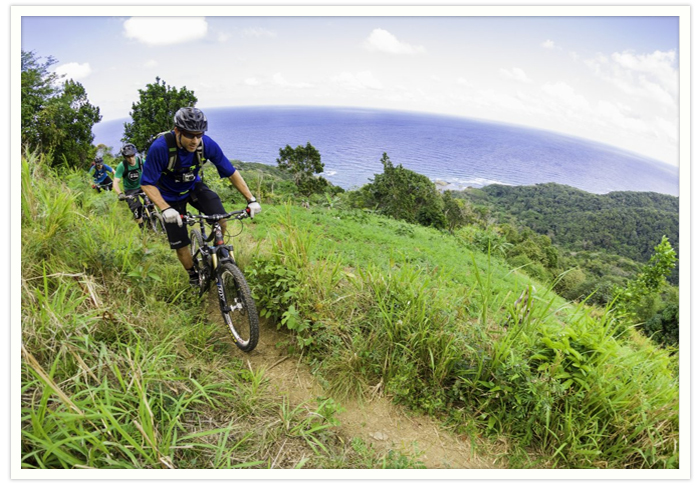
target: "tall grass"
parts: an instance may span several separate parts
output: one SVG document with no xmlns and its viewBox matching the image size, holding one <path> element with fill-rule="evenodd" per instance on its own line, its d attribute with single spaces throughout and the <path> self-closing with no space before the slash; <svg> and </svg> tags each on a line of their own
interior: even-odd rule
<svg viewBox="0 0 700 486">
<path fill-rule="evenodd" d="M 164 239 L 138 230 L 125 206 L 111 193 L 96 194 L 90 190 L 87 175 L 77 172 L 53 173 L 40 153 L 27 153 L 22 160 L 22 347 L 21 378 L 22 468 L 243 468 L 298 467 L 392 467 L 399 460 L 411 462 L 410 457 L 399 454 L 393 462 L 370 448 L 350 447 L 335 435 L 337 406 L 327 401 L 296 404 L 281 403 L 261 374 L 244 365 L 220 322 L 209 318 L 207 304 L 188 291 L 186 276 Z"/>
<path fill-rule="evenodd" d="M 384 392 L 405 405 L 443 418 L 458 430 L 470 430 L 475 423 L 484 431 L 509 437 L 523 450 L 536 451 L 539 461 L 524 466 L 619 468 L 678 467 L 678 378 L 668 354 L 632 330 L 619 334 L 620 324 L 612 313 L 566 303 L 548 288 L 510 271 L 498 257 L 464 250 L 460 242 L 433 230 L 415 227 L 408 231 L 400 223 L 365 214 L 345 214 L 332 208 L 305 210 L 286 205 L 266 233 L 270 246 L 254 264 L 254 290 L 263 312 L 294 332 L 297 342 L 336 394 L 365 397 Z"/>
</svg>

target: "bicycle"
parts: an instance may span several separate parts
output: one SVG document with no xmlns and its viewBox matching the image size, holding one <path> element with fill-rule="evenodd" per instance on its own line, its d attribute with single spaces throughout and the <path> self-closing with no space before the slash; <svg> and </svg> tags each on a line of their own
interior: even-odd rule
<svg viewBox="0 0 700 486">
<path fill-rule="evenodd" d="M 96 190 L 97 193 L 101 193 L 103 190 L 106 191 L 112 191 L 113 183 L 114 182 L 110 180 L 109 182 L 105 184 L 99 183 L 93 183 L 91 187 L 92 189 Z"/>
<path fill-rule="evenodd" d="M 154 204 L 143 191 L 130 195 L 126 195 L 126 199 L 134 199 L 141 197 L 143 201 L 142 208 L 143 206 L 143 219 L 147 226 L 157 234 L 163 234 L 166 232 L 162 216 Z"/>
<path fill-rule="evenodd" d="M 220 221 L 234 217 L 239 220 L 249 217 L 249 208 L 218 215 L 187 214 L 181 216 L 186 224 L 192 226 L 199 222 L 200 229 L 194 228 L 190 233 L 192 258 L 199 275 L 199 297 L 208 291 L 213 281 L 216 283 L 220 310 L 224 321 L 237 347 L 246 352 L 252 351 L 257 346 L 259 335 L 259 320 L 257 310 L 246 279 L 234 260 L 233 247 L 225 243 Z M 207 237 L 205 222 L 212 228 Z"/>
</svg>

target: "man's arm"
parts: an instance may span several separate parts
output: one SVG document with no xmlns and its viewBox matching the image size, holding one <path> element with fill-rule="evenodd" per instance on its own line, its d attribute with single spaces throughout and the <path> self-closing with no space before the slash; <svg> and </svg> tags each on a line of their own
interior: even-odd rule
<svg viewBox="0 0 700 486">
<path fill-rule="evenodd" d="M 150 185 L 142 185 L 141 188 L 151 201 L 162 211 L 163 211 L 171 206 L 163 199 L 161 194 L 159 190 L 156 186 Z"/>
<path fill-rule="evenodd" d="M 247 202 L 254 198 L 242 176 L 237 169 L 229 178 L 234 187 L 244 196 Z"/>
<path fill-rule="evenodd" d="M 121 180 L 120 178 L 115 176 L 115 178 L 113 181 L 113 188 L 116 194 L 119 195 L 121 194 L 121 189 L 119 185 L 119 184 Z"/>
</svg>

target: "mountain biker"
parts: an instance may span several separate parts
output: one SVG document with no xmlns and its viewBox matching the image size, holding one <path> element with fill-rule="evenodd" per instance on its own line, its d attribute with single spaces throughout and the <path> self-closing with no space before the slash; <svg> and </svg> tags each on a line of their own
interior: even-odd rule
<svg viewBox="0 0 700 486">
<path fill-rule="evenodd" d="M 99 194 L 103 189 L 111 192 L 113 182 L 108 173 L 114 174 L 114 170 L 108 165 L 104 164 L 101 156 L 96 156 L 91 167 L 88 172 L 93 176 L 93 183 L 92 188 L 96 190 Z"/>
<path fill-rule="evenodd" d="M 252 218 L 261 211 L 261 207 L 252 194 L 243 178 L 223 152 L 218 144 L 204 133 L 208 128 L 207 118 L 201 110 L 193 107 L 182 107 L 174 115 L 174 129 L 157 138 L 149 148 L 144 165 L 141 188 L 161 210 L 171 249 L 176 250 L 177 257 L 187 272 L 192 285 L 198 285 L 199 278 L 190 253 L 190 241 L 186 225 L 182 223 L 181 215 L 186 213 L 186 205 L 190 205 L 207 215 L 226 213 L 219 196 L 203 182 L 199 173 L 201 164 L 207 160 L 214 164 L 221 178 L 228 178 L 246 200 Z M 226 230 L 225 221 L 221 221 L 222 230 Z"/>
<path fill-rule="evenodd" d="M 143 206 L 139 197 L 136 196 L 141 192 L 141 180 L 143 169 L 143 163 L 141 159 L 137 154 L 137 150 L 135 145 L 131 143 L 126 143 L 122 148 L 120 152 L 123 157 L 123 161 L 117 166 L 114 182 L 114 189 L 118 196 L 119 200 L 126 201 L 139 227 L 143 229 Z M 123 178 L 124 193 L 121 189 L 119 184 Z M 135 196 L 128 199 L 127 196 Z"/>
</svg>

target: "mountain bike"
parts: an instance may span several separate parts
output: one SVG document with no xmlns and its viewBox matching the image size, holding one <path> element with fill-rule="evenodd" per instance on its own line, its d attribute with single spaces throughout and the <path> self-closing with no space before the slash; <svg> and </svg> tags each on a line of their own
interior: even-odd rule
<svg viewBox="0 0 700 486">
<path fill-rule="evenodd" d="M 188 214 L 182 216 L 183 221 L 191 227 L 199 222 L 200 228 L 192 229 L 190 233 L 192 258 L 199 275 L 199 297 L 208 291 L 212 283 L 216 284 L 220 310 L 224 321 L 237 347 L 246 352 L 252 351 L 257 346 L 259 335 L 259 322 L 257 310 L 246 279 L 234 260 L 233 247 L 224 242 L 222 227 L 219 222 L 231 218 L 239 220 L 249 217 L 249 208 L 218 215 Z M 207 235 L 205 223 L 211 227 Z"/>
<path fill-rule="evenodd" d="M 93 183 L 91 187 L 98 193 L 102 192 L 103 190 L 106 191 L 111 191 L 113 186 L 113 181 L 110 179 L 111 180 L 107 183 Z"/>
<path fill-rule="evenodd" d="M 142 208 L 143 206 L 143 214 L 142 216 L 145 224 L 157 234 L 164 234 L 166 230 L 164 224 L 161 214 L 155 205 L 142 190 L 140 192 L 130 195 L 126 195 L 126 199 L 134 199 L 140 197 L 143 201 Z"/>
</svg>

